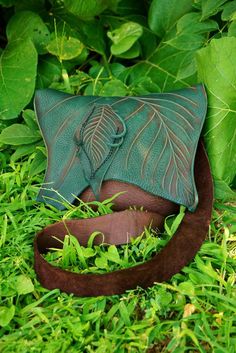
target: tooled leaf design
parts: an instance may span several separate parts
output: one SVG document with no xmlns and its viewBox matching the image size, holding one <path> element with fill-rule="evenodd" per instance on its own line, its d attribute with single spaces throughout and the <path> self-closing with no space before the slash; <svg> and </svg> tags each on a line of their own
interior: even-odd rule
<svg viewBox="0 0 236 353">
<path fill-rule="evenodd" d="M 129 99 L 136 101 L 137 105 L 135 109 L 125 118 L 127 122 L 138 114 L 142 114 L 146 117 L 142 125 L 137 132 L 130 144 L 126 156 L 125 165 L 127 169 L 131 160 L 135 158 L 135 147 L 143 137 L 147 131 L 155 131 L 154 136 L 146 141 L 141 163 L 140 164 L 140 175 L 143 179 L 145 174 L 151 176 L 150 180 L 154 183 L 158 181 L 161 185 L 161 189 L 166 191 L 175 198 L 181 200 L 186 197 L 189 204 L 196 202 L 191 177 L 191 171 L 193 155 L 194 151 L 190 150 L 192 145 L 191 136 L 196 125 L 200 125 L 201 121 L 196 113 L 199 108 L 197 103 L 193 100 L 180 93 L 167 93 L 157 96 L 152 95 L 144 97 L 130 97 Z M 147 161 L 151 158 L 153 161 L 152 169 L 147 169 Z M 162 166 L 162 170 L 160 173 L 160 166 Z M 157 145 L 159 149 L 157 153 Z M 156 153 L 156 158 L 153 154 Z M 146 110 L 147 114 L 144 114 Z"/>
<path fill-rule="evenodd" d="M 80 130 L 78 141 L 81 145 L 88 158 L 90 162 L 91 169 L 91 173 L 90 177 L 94 175 L 101 166 L 108 158 L 111 153 L 112 148 L 118 146 L 122 143 L 125 132 L 125 126 L 122 120 L 114 111 L 109 105 L 103 104 L 94 104 L 93 108 L 86 118 Z"/>
</svg>

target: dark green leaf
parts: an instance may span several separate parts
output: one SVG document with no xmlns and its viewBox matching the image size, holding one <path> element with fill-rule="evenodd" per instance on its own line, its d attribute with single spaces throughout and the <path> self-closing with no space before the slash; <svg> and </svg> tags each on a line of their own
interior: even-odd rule
<svg viewBox="0 0 236 353">
<path fill-rule="evenodd" d="M 79 22 L 78 25 L 83 36 L 84 36 L 83 41 L 84 44 L 89 48 L 90 48 L 98 53 L 102 55 L 105 55 L 106 42 L 105 41 L 105 34 L 104 29 L 99 20 L 94 19 L 93 21 L 85 22 Z"/>
<path fill-rule="evenodd" d="M 61 78 L 61 74 L 62 68 L 61 64 L 56 57 L 48 56 L 43 56 L 39 58 L 38 67 L 38 71 L 36 85 L 37 88 L 46 88 L 53 82 L 57 82 Z"/>
<path fill-rule="evenodd" d="M 12 125 L 8 127 L 3 130 L 0 136 L 0 143 L 10 144 L 11 145 L 15 145 L 30 144 L 37 141 L 41 139 L 41 134 L 37 131 L 31 130 L 28 126 L 21 124 L 12 124 Z"/>
<path fill-rule="evenodd" d="M 228 0 L 206 0 L 202 1 L 202 20 L 203 20 L 219 12 L 222 8 L 222 5 Z"/>
<path fill-rule="evenodd" d="M 31 177 L 38 174 L 42 172 L 46 169 L 46 157 L 39 149 L 36 154 L 30 169 L 29 176 Z"/>
<path fill-rule="evenodd" d="M 235 177 L 236 173 L 236 121 L 235 116 L 236 106 L 235 102 L 236 92 L 236 75 L 235 64 L 233 59 L 236 54 L 236 38 L 229 37 L 218 39 L 213 39 L 210 44 L 205 48 L 200 50 L 197 54 L 197 58 L 199 78 L 205 85 L 208 93 L 209 108 L 205 126 L 205 140 L 211 164 L 212 173 L 216 179 L 225 181 L 229 185 Z"/>
<path fill-rule="evenodd" d="M 31 39 L 35 46 L 39 54 L 42 54 L 46 52 L 46 46 L 50 40 L 50 33 L 47 27 L 39 15 L 31 11 L 20 11 L 15 14 L 9 21 L 6 29 L 8 40 L 11 41 L 18 39 Z"/>
<path fill-rule="evenodd" d="M 189 51 L 199 49 L 204 43 L 204 38 L 203 36 L 199 34 L 188 33 L 184 34 L 181 34 L 167 41 L 166 43 L 178 49 L 179 50 Z"/>
<path fill-rule="evenodd" d="M 203 21 L 201 19 L 201 14 L 196 12 L 191 12 L 186 14 L 178 20 L 177 25 L 177 34 L 182 33 L 192 33 L 201 34 L 206 33 L 212 31 L 218 30 L 219 26 L 217 22 L 213 20 L 209 20 Z"/>
<path fill-rule="evenodd" d="M 36 12 L 40 14 L 46 12 L 45 7 L 44 9 L 45 4 L 45 0 L 23 0 L 19 1 L 15 0 L 15 10 L 17 11 L 21 11 L 28 10 Z"/>
<path fill-rule="evenodd" d="M 0 0 L 0 5 L 4 6 L 5 7 L 12 7 L 10 6 L 14 5 L 17 0 Z"/>
<path fill-rule="evenodd" d="M 11 119 L 16 118 L 21 111 L 30 101 L 34 92 L 36 72 L 37 62 L 37 53 L 34 46 L 30 40 L 18 40 L 10 43 L 3 52 L 0 58 L 0 70 L 1 74 L 0 79 L 0 119 Z"/>
<path fill-rule="evenodd" d="M 17 147 L 15 151 L 11 156 L 11 160 L 14 162 L 18 160 L 22 157 L 32 154 L 34 151 L 35 153 L 36 147 L 39 145 L 36 143 L 32 143 L 34 144 L 21 145 Z"/>
<path fill-rule="evenodd" d="M 98 15 L 102 12 L 108 7 L 109 3 L 109 1 L 105 0 L 91 0 L 87 1 L 81 0 L 64 0 L 64 4 L 67 9 L 74 14 L 82 18 L 91 17 Z"/>
<path fill-rule="evenodd" d="M 191 10 L 192 6 L 192 0 L 181 0 L 181 6 L 178 0 L 153 0 L 149 9 L 148 18 L 149 26 L 161 39 L 165 34 L 165 33 L 171 29 L 176 23 L 178 19 Z"/>
<path fill-rule="evenodd" d="M 232 1 L 224 5 L 222 14 L 221 15 L 221 19 L 224 21 L 230 21 L 236 19 L 236 2 L 234 1 Z"/>
</svg>

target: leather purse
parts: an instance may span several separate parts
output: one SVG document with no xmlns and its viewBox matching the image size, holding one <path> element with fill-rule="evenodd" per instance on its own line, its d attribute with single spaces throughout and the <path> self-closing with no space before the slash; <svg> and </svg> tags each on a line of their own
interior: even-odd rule
<svg viewBox="0 0 236 353">
<path fill-rule="evenodd" d="M 35 109 L 38 121 L 48 151 L 48 162 L 43 186 L 38 196 L 38 201 L 44 201 L 60 209 L 64 208 L 63 200 L 73 204 L 78 196 L 84 201 L 103 200 L 121 191 L 126 191 L 116 198 L 115 213 L 90 219 L 70 220 L 50 225 L 36 235 L 34 246 L 35 250 L 35 270 L 42 285 L 49 289 L 59 288 L 66 292 L 81 296 L 90 296 L 120 294 L 129 289 L 140 287 L 147 288 L 155 282 L 166 281 L 191 261 L 205 238 L 210 223 L 213 197 L 212 180 L 208 161 L 202 141 L 199 141 L 207 109 L 207 99 L 203 85 L 199 85 L 171 92 L 129 97 L 75 96 L 49 89 L 37 91 L 35 97 Z M 178 230 L 166 246 L 150 260 L 140 265 L 104 274 L 78 274 L 63 270 L 49 264 L 42 255 L 51 247 L 61 247 L 55 236 L 63 241 L 65 235 L 70 233 L 77 237 L 80 243 L 86 246 L 90 234 L 95 230 L 104 234 L 103 242 L 111 244 L 122 244 L 141 234 L 145 227 L 151 225 L 155 228 L 161 229 L 166 216 L 178 211 L 179 205 L 184 205 L 188 210 Z M 96 237 L 95 244 L 101 243 L 103 237 Z M 131 205 L 144 210 L 128 209 Z"/>
</svg>

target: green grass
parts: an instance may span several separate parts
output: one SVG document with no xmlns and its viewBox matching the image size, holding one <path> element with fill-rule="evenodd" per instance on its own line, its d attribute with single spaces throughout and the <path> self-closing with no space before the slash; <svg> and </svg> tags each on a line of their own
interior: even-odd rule
<svg viewBox="0 0 236 353">
<path fill-rule="evenodd" d="M 34 201 L 42 179 L 42 175 L 27 177 L 33 160 L 33 155 L 27 160 L 15 164 L 11 163 L 0 175 L 0 277 L 0 353 L 35 352 L 89 352 L 105 353 L 142 352 L 152 353 L 167 352 L 181 353 L 186 352 L 199 352 L 232 353 L 236 352 L 236 293 L 235 285 L 236 255 L 236 205 L 231 204 L 215 203 L 210 230 L 206 240 L 192 263 L 175 276 L 167 283 L 158 283 L 146 290 L 138 288 L 119 296 L 91 298 L 80 298 L 62 293 L 58 290 L 49 291 L 43 288 L 37 280 L 33 268 L 33 241 L 35 233 L 48 224 L 69 217 L 89 217 L 93 211 L 86 205 L 66 210 L 62 212 Z M 128 245 L 117 247 L 92 247 L 88 250 L 82 247 L 78 250 L 83 255 L 78 258 L 76 250 L 77 243 L 73 248 L 68 239 L 63 251 L 49 253 L 47 257 L 62 267 L 76 271 L 97 273 L 124 267 L 128 267 L 148 259 L 155 251 L 160 249 L 171 236 L 166 233 L 157 236 L 151 230 L 146 230 L 146 237 L 140 237 Z M 111 206 L 108 202 L 100 205 L 98 213 L 111 213 Z"/>
</svg>

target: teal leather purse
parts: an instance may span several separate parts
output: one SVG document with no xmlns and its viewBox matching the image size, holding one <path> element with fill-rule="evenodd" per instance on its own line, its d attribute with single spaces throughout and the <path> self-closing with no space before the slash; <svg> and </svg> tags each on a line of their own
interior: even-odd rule
<svg viewBox="0 0 236 353">
<path fill-rule="evenodd" d="M 178 259 L 174 268 L 170 269 L 166 264 L 165 275 L 156 274 L 152 279 L 146 276 L 146 282 L 135 272 L 133 285 L 125 276 L 118 280 L 119 275 L 114 274 L 107 289 L 100 285 L 96 275 L 92 275 L 88 278 L 78 274 L 68 278 L 71 273 L 54 268 L 45 261 L 41 254 L 53 243 L 52 236 L 56 233 L 63 238 L 69 228 L 84 244 L 92 230 L 99 230 L 105 234 L 107 242 L 118 244 L 125 242 L 127 235 L 126 226 L 133 237 L 152 221 L 154 225 L 159 226 L 175 204 L 187 206 L 189 215 L 197 209 L 198 201 L 198 191 L 196 187 L 194 174 L 195 158 L 207 109 L 207 100 L 204 86 L 200 84 L 192 87 L 171 92 L 134 97 L 117 97 L 75 96 L 48 89 L 37 91 L 35 97 L 35 108 L 38 121 L 48 151 L 48 163 L 44 183 L 37 200 L 49 203 L 60 209 L 64 208 L 63 199 L 72 204 L 81 195 L 89 191 L 90 198 L 102 199 L 109 194 L 128 189 L 128 203 L 123 199 L 118 205 L 119 215 L 108 215 L 114 218 L 91 221 L 93 225 L 91 229 L 79 219 L 77 223 L 69 221 L 65 225 L 61 224 L 42 231 L 35 239 L 35 267 L 40 279 L 47 288 L 57 288 L 80 295 L 91 295 L 119 293 L 128 288 L 133 288 L 138 285 L 145 287 L 157 280 L 167 279 L 189 261 L 200 246 L 199 241 L 190 238 L 192 249 L 185 257 L 178 252 L 178 245 L 176 248 Z M 212 184 L 208 164 L 203 147 L 200 147 L 198 164 L 204 163 L 206 169 L 197 173 L 207 176 L 207 184 L 199 178 L 198 184 L 204 184 L 202 199 L 209 195 L 205 205 L 200 204 L 201 222 L 199 235 L 193 235 L 203 241 L 210 220 L 212 201 Z M 138 211 L 134 214 L 124 211 L 126 205 L 142 206 L 142 200 L 148 213 Z M 119 218 L 122 212 L 126 212 L 124 218 Z M 104 228 L 103 222 L 110 224 Z M 78 281 L 79 285 L 72 284 Z M 135 221 L 140 226 L 134 225 Z M 195 217 L 199 217 L 197 211 Z M 92 276 L 95 282 L 91 281 Z"/>
<path fill-rule="evenodd" d="M 194 160 L 200 135 L 206 114 L 207 104 L 205 91 L 201 84 L 194 87 L 173 92 L 136 97 L 113 97 L 75 96 L 52 90 L 37 91 L 35 98 L 35 106 L 39 124 L 48 152 L 48 165 L 43 188 L 39 195 L 38 200 L 53 204 L 58 208 L 64 207 L 57 201 L 62 201 L 60 195 L 68 201 L 72 203 L 77 195 L 81 194 L 90 185 L 97 199 L 104 180 L 117 180 L 133 184 L 150 193 L 186 206 L 189 210 L 194 211 L 198 202 L 198 198 L 194 178 Z"/>
</svg>

